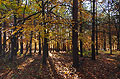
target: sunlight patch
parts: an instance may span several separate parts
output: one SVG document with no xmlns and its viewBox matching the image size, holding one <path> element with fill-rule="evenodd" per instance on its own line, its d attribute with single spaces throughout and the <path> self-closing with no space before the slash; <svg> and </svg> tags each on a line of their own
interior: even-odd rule
<svg viewBox="0 0 120 79">
<path fill-rule="evenodd" d="M 20 65 L 19 64 L 18 69 L 23 70 L 24 70 L 25 67 L 34 61 L 34 59 L 32 58 L 28 58 L 27 60 Z"/>
<path fill-rule="evenodd" d="M 52 55 L 53 54 L 49 53 L 49 56 L 52 57 Z"/>
<path fill-rule="evenodd" d="M 115 61 L 115 59 L 107 58 L 106 59 L 110 61 Z"/>
</svg>

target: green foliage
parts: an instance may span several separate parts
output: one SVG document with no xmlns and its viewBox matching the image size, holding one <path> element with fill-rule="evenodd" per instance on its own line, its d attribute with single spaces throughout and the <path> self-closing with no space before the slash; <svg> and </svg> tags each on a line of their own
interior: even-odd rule
<svg viewBox="0 0 120 79">
<path fill-rule="evenodd" d="M 83 56 L 91 56 L 92 51 L 83 51 Z M 78 52 L 79 55 L 82 53 Z"/>
</svg>

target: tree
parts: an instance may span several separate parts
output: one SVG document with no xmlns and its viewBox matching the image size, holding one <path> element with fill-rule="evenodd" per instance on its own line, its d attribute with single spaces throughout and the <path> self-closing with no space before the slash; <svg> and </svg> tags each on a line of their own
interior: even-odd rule
<svg viewBox="0 0 120 79">
<path fill-rule="evenodd" d="M 111 26 L 110 22 L 111 24 L 110 17 L 110 1 L 108 0 L 108 12 L 109 16 L 108 14 L 109 18 L 108 16 L 109 20 L 109 42 L 110 50 L 110 54 L 112 54 L 112 49 L 111 36 Z"/>
<path fill-rule="evenodd" d="M 96 55 L 98 55 L 98 32 L 97 19 L 97 0 L 96 2 Z"/>
<path fill-rule="evenodd" d="M 47 39 L 46 35 L 47 33 L 45 28 L 44 33 L 45 37 L 44 35 L 44 40 L 43 53 L 43 63 L 42 61 L 43 65 L 46 65 L 46 60 L 48 51 L 47 50 Z M 45 10 L 44 1 L 42 1 L 42 13 L 43 23 L 44 28 L 45 26 Z"/>
<path fill-rule="evenodd" d="M 119 13 L 119 23 L 118 27 L 119 25 L 118 36 L 118 45 L 117 48 L 119 52 L 120 50 L 120 41 L 119 43 L 120 39 L 120 0 L 119 1 L 119 11 L 118 9 Z"/>
<path fill-rule="evenodd" d="M 38 37 L 39 43 L 39 55 L 41 55 L 41 41 L 40 34 L 40 30 L 39 33 L 39 39 Z"/>
<path fill-rule="evenodd" d="M 3 51 L 3 55 L 5 58 L 6 49 L 6 45 L 7 47 L 6 42 L 6 31 L 2 34 L 4 34 L 3 37 L 3 48 L 2 53 Z M 4 31 L 6 28 L 6 22 L 3 22 Z"/>
<path fill-rule="evenodd" d="M 73 4 L 72 15 L 74 23 L 73 24 L 74 26 L 72 28 L 72 44 L 73 48 L 72 46 L 73 60 L 73 67 L 77 68 L 78 66 L 79 68 L 79 64 L 78 51 L 78 31 L 77 33 L 78 27 L 78 0 L 73 0 Z"/>
<path fill-rule="evenodd" d="M 80 47 L 81 57 L 83 57 L 83 43 L 81 38 L 80 40 Z M 80 20 L 82 23 L 82 11 L 81 13 L 82 7 L 82 1 L 80 1 Z M 82 31 L 83 26 L 81 22 L 80 27 L 80 33 L 84 33 Z"/>
<path fill-rule="evenodd" d="M 92 23 L 92 60 L 95 60 L 95 44 L 94 46 L 95 42 L 95 0 L 93 0 L 93 11 L 92 16 L 93 14 L 92 19 L 93 22 Z"/>
<path fill-rule="evenodd" d="M 2 38 L 1 27 L 1 23 L 0 25 L 0 50 L 2 50 Z M 2 55 L 2 51 L 0 51 L 0 55 Z"/>
</svg>

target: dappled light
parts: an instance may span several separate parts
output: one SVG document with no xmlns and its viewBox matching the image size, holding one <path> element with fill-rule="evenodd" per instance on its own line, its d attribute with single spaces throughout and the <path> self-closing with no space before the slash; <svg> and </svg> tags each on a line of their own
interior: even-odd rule
<svg viewBox="0 0 120 79">
<path fill-rule="evenodd" d="M 19 64 L 18 69 L 23 70 L 24 70 L 25 67 L 34 61 L 35 60 L 31 58 L 27 58 L 29 59 L 25 60 L 25 62 L 23 62 L 20 66 Z"/>
<path fill-rule="evenodd" d="M 120 0 L 0 0 L 0 79 L 120 79 Z"/>
</svg>

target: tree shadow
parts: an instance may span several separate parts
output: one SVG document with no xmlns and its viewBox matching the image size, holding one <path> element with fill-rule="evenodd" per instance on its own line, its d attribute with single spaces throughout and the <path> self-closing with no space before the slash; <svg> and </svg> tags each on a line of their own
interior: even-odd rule
<svg viewBox="0 0 120 79">
<path fill-rule="evenodd" d="M 27 59 L 30 57 L 23 58 L 25 57 L 17 58 L 14 57 L 13 61 L 8 60 L 10 59 L 5 59 L 5 58 L 0 60 L 1 64 L 0 62 L 0 78 L 5 79 L 6 76 L 10 73 L 16 70 L 17 70 L 18 66 L 22 63 Z"/>
<path fill-rule="evenodd" d="M 25 65 L 23 64 L 23 66 L 22 66 L 19 67 L 25 67 L 23 68 L 19 69 L 15 69 L 13 72 L 13 74 L 11 74 L 12 76 L 8 78 L 10 79 L 14 78 L 15 79 L 26 79 L 24 78 L 31 79 L 54 79 L 52 78 L 57 79 L 64 79 L 60 76 L 62 75 L 59 75 L 55 69 L 55 65 L 51 59 L 52 58 L 48 58 L 47 63 L 46 65 L 42 65 L 42 56 L 34 56 L 36 57 L 31 57 L 31 61 L 30 59 L 31 62 L 29 63 L 28 62 L 30 61 L 26 62 L 27 63 L 28 63 L 26 66 L 24 66 Z M 2 79 L 6 79 L 9 77 L 6 77 Z M 7 76 L 9 76 L 8 74 Z"/>
<path fill-rule="evenodd" d="M 48 60 L 53 73 L 54 78 L 57 79 L 64 79 L 64 77 L 57 73 L 57 71 L 55 67 L 55 63 L 53 61 L 51 57 L 50 56 Z"/>
</svg>

